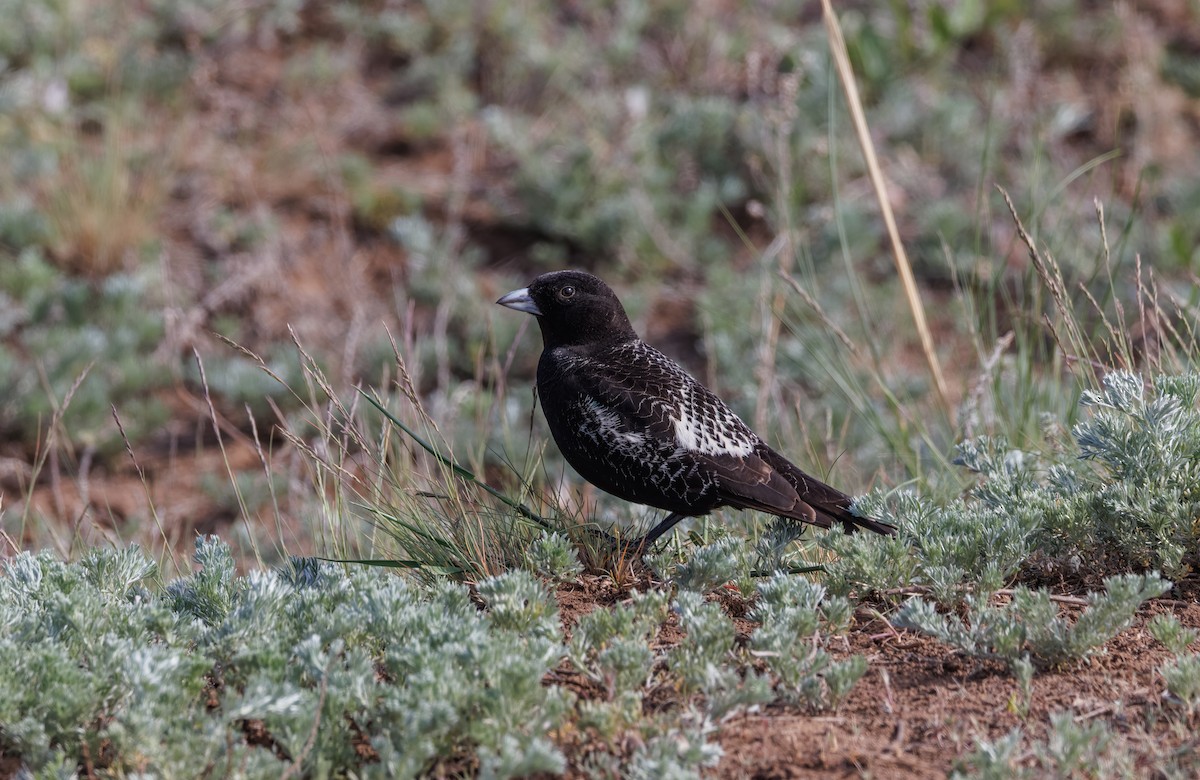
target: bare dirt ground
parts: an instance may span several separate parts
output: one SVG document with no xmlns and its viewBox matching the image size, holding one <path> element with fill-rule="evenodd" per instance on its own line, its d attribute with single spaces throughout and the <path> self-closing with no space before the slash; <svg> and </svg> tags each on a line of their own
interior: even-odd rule
<svg viewBox="0 0 1200 780">
<path fill-rule="evenodd" d="M 1050 715 L 1069 710 L 1080 724 L 1104 719 L 1126 740 L 1139 763 L 1133 768 L 1138 776 L 1154 776 L 1156 768 L 1149 758 L 1173 749 L 1179 756 L 1196 755 L 1200 742 L 1192 730 L 1162 718 L 1159 704 L 1165 692 L 1158 669 L 1172 655 L 1144 629 L 1153 614 L 1173 612 L 1185 626 L 1200 627 L 1199 582 L 1186 581 L 1172 593 L 1145 606 L 1132 626 L 1087 661 L 1035 674 L 1027 703 L 1004 663 L 970 658 L 930 638 L 894 628 L 869 607 L 860 608 L 846 637 L 831 641 L 829 650 L 836 655 L 860 654 L 868 658 L 868 671 L 837 710 L 812 713 L 782 704 L 734 716 L 720 725 L 716 738 L 725 754 L 710 776 L 717 778 L 840 778 L 883 777 L 904 780 L 945 776 L 960 757 L 974 749 L 976 738 L 995 739 L 1020 726 L 1033 739 L 1046 740 Z M 582 614 L 623 601 L 632 587 L 653 587 L 648 577 L 619 587 L 608 577 L 586 576 L 579 582 L 560 586 L 558 594 L 562 620 L 567 632 Z M 749 605 L 735 594 L 720 590 L 708 598 L 717 600 L 737 625 L 739 641 L 745 642 L 756 625 L 745 618 Z M 570 675 L 555 675 L 554 684 L 566 684 L 584 699 L 604 695 L 594 686 L 569 684 Z M 680 631 L 668 620 L 656 638 L 661 648 L 677 643 Z M 568 747 L 583 755 L 589 750 L 585 740 Z M 668 696 L 653 706 L 679 706 Z M 1200 771 L 1200 757 L 1191 766 Z"/>
</svg>

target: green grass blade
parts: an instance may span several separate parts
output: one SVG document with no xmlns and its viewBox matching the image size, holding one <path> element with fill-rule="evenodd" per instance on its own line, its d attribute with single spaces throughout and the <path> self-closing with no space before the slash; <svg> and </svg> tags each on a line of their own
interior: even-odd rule
<svg viewBox="0 0 1200 780">
<path fill-rule="evenodd" d="M 369 566 L 389 568 L 416 569 L 431 569 L 447 575 L 462 573 L 466 570 L 460 567 L 442 566 L 433 566 L 420 561 L 408 559 L 349 559 L 331 558 L 316 556 L 317 560 L 334 563 L 362 565 Z"/>
<path fill-rule="evenodd" d="M 398 427 L 427 452 L 444 465 L 448 467 L 458 476 L 477 486 L 515 511 L 523 517 L 534 522 L 546 530 L 554 530 L 553 526 L 546 520 L 520 502 L 510 498 L 502 492 L 481 480 L 472 472 L 442 454 L 432 445 L 407 426 L 387 409 L 374 397 L 360 390 L 362 396 L 392 423 Z"/>
</svg>

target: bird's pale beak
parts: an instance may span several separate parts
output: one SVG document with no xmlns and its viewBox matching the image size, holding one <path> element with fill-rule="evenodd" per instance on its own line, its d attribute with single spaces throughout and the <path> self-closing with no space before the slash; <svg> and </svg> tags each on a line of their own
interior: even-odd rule
<svg viewBox="0 0 1200 780">
<path fill-rule="evenodd" d="M 496 303 L 509 308 L 538 316 L 542 315 L 541 311 L 530 296 L 528 288 L 522 288 L 508 293 L 497 300 Z"/>
</svg>

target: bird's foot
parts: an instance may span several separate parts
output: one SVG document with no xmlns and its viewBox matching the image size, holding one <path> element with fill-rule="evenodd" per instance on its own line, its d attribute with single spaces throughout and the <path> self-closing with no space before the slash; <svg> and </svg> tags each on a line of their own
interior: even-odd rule
<svg viewBox="0 0 1200 780">
<path fill-rule="evenodd" d="M 628 539 L 614 535 L 595 527 L 588 527 L 585 532 L 603 546 L 606 553 L 615 558 L 622 559 L 640 558 L 648 549 L 647 538 L 643 536 L 635 539 Z"/>
</svg>

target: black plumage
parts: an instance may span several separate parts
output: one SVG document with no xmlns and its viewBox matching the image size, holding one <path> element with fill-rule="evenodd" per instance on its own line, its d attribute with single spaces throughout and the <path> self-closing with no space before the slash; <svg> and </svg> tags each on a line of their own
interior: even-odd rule
<svg viewBox="0 0 1200 780">
<path fill-rule="evenodd" d="M 622 499 L 667 510 L 670 514 L 634 545 L 640 549 L 654 542 L 682 518 L 703 515 L 723 506 L 761 511 L 826 528 L 840 522 L 848 532 L 863 528 L 882 534 L 895 533 L 892 526 L 850 513 L 850 497 L 802 471 L 764 442 L 727 405 L 673 361 L 638 338 L 618 298 L 601 279 L 580 271 L 562 271 L 540 275 L 526 288 L 507 293 L 497 303 L 536 316 L 545 343 L 537 371 L 538 392 L 552 435 L 567 461 L 589 482 Z"/>
</svg>

